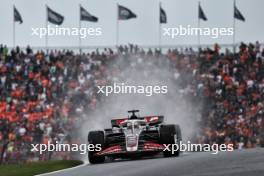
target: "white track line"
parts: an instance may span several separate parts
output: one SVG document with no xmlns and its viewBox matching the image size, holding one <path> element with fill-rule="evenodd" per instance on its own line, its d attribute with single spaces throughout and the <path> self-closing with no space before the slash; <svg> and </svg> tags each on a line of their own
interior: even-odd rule
<svg viewBox="0 0 264 176">
<path fill-rule="evenodd" d="M 71 170 L 76 169 L 80 167 L 82 167 L 88 164 L 89 163 L 83 163 L 83 164 L 73 167 L 60 170 L 50 172 L 36 175 L 34 176 L 47 176 L 53 174 L 62 172 Z"/>
<path fill-rule="evenodd" d="M 76 169 L 80 167 L 82 167 L 89 164 L 88 162 L 84 162 L 84 163 L 75 167 L 68 168 L 56 171 L 46 173 L 42 174 L 34 175 L 37 176 L 47 176 L 53 174 L 62 172 L 71 170 Z M 191 153 L 187 152 L 183 152 L 182 155 L 188 155 Z"/>
</svg>

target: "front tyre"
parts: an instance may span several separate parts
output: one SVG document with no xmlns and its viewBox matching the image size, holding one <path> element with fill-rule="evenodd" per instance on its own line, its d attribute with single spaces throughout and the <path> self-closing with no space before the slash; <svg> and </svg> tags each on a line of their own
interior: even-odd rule
<svg viewBox="0 0 264 176">
<path fill-rule="evenodd" d="M 170 148 L 170 151 L 163 151 L 164 158 L 165 157 L 174 157 L 172 156 L 178 157 L 180 155 L 180 151 L 179 149 L 173 152 L 172 151 L 173 148 L 172 147 L 173 144 L 177 144 L 179 148 L 180 141 L 182 141 L 181 130 L 179 126 L 180 125 L 175 125 L 171 124 L 169 125 L 162 125 L 160 128 L 160 140 L 161 144 L 171 144 Z"/>
<path fill-rule="evenodd" d="M 104 132 L 102 131 L 92 131 L 90 132 L 89 132 L 88 136 L 88 140 L 89 144 L 91 144 L 95 145 L 100 144 L 103 149 L 104 143 Z M 96 164 L 103 163 L 105 160 L 105 156 L 98 156 L 94 155 L 97 153 L 94 151 L 89 151 L 88 154 L 88 159 L 91 164 Z"/>
<path fill-rule="evenodd" d="M 264 127 L 263 127 L 261 132 L 260 139 L 260 147 L 264 148 Z"/>
</svg>

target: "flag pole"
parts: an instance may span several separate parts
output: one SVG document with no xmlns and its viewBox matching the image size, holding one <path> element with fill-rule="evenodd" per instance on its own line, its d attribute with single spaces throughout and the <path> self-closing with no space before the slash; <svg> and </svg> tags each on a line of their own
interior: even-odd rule
<svg viewBox="0 0 264 176">
<path fill-rule="evenodd" d="M 159 42 L 158 40 L 159 44 L 158 42 L 159 46 L 160 52 L 161 50 L 161 23 L 160 19 L 161 15 L 161 3 L 159 0 L 159 10 L 158 8 L 159 12 Z"/>
<path fill-rule="evenodd" d="M 81 28 L 81 4 L 79 4 L 79 32 Z M 81 47 L 82 43 L 81 45 L 82 40 L 81 42 L 81 36 L 79 35 L 78 34 L 79 38 L 79 48 L 80 56 L 82 53 L 82 49 Z"/>
<path fill-rule="evenodd" d="M 16 38 L 15 33 L 15 18 L 14 20 L 15 16 L 15 14 L 14 10 L 15 12 L 14 8 L 15 10 L 15 5 L 13 5 L 13 48 L 15 48 L 15 36 Z"/>
<path fill-rule="evenodd" d="M 48 27 L 48 9 L 47 11 L 48 7 L 47 4 L 45 4 L 46 8 L 46 23 L 45 21 L 46 31 Z M 45 38 L 45 45 L 46 51 L 48 54 L 48 36 L 46 33 Z"/>
<path fill-rule="evenodd" d="M 234 29 L 233 38 L 233 49 L 234 55 L 236 50 L 235 41 L 236 43 L 235 39 L 236 35 L 235 36 L 236 32 L 236 24 L 235 15 L 236 1 L 234 0 L 233 3 L 233 31 Z"/>
<path fill-rule="evenodd" d="M 200 1 L 198 1 L 198 29 L 200 29 L 200 19 L 199 15 L 200 9 Z M 200 31 L 198 34 L 198 50 L 200 47 Z"/>
<path fill-rule="evenodd" d="M 117 19 L 116 28 L 116 46 L 118 49 L 119 39 L 119 5 L 117 2 L 117 17 L 116 21 Z"/>
</svg>

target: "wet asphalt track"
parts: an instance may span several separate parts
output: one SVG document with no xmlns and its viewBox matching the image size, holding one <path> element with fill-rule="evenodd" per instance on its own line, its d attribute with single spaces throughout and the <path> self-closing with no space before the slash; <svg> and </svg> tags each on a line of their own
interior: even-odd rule
<svg viewBox="0 0 264 176">
<path fill-rule="evenodd" d="M 203 152 L 199 153 L 193 153 L 185 154 L 177 158 L 163 158 L 147 159 L 128 161 L 120 161 L 109 163 L 93 165 L 87 164 L 80 167 L 51 174 L 45 174 L 45 176 L 264 176 L 264 148 L 258 148 L 256 149 L 252 149 L 239 151 L 227 152 L 222 152 L 216 155 L 211 154 Z"/>
</svg>

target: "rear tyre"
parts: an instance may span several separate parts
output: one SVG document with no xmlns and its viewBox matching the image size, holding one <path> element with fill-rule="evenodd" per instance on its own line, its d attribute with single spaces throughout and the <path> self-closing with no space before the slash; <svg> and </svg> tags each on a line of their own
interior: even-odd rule
<svg viewBox="0 0 264 176">
<path fill-rule="evenodd" d="M 164 158 L 165 157 L 174 157 L 172 156 L 178 157 L 180 155 L 180 151 L 179 149 L 173 152 L 172 151 L 172 146 L 173 144 L 177 144 L 179 148 L 180 141 L 182 140 L 181 131 L 179 125 L 175 125 L 171 124 L 169 125 L 162 125 L 160 128 L 160 140 L 161 144 L 171 144 L 170 148 L 169 146 L 170 151 L 163 151 Z M 175 147 L 174 149 L 176 149 Z"/>
<path fill-rule="evenodd" d="M 102 149 L 104 146 L 104 132 L 102 131 L 93 131 L 89 132 L 88 136 L 88 140 L 89 144 L 91 144 L 95 145 L 100 144 Z M 97 153 L 94 151 L 89 151 L 88 154 L 88 159 L 91 164 L 95 164 L 102 163 L 105 161 L 105 156 L 98 156 L 94 155 Z"/>
</svg>

